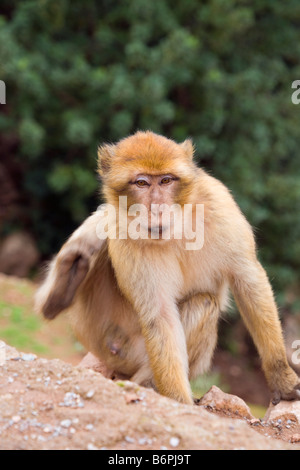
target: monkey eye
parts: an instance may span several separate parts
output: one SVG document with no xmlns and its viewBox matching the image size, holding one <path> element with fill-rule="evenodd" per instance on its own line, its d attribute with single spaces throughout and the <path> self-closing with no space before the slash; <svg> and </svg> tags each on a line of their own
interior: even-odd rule
<svg viewBox="0 0 300 470">
<path fill-rule="evenodd" d="M 173 178 L 172 178 L 168 176 L 163 178 L 162 177 L 161 184 L 165 185 L 163 184 L 169 184 L 172 180 L 173 182 Z"/>
<path fill-rule="evenodd" d="M 135 183 L 138 187 L 142 187 L 149 186 L 149 184 L 146 180 L 142 179 L 140 179 L 135 182 Z"/>
</svg>

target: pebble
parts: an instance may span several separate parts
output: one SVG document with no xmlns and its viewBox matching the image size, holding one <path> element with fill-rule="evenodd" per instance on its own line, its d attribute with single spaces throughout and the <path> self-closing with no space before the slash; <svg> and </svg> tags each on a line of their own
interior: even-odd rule
<svg viewBox="0 0 300 470">
<path fill-rule="evenodd" d="M 136 441 L 134 439 L 128 436 L 125 436 L 125 441 L 129 443 L 133 443 Z"/>
<path fill-rule="evenodd" d="M 93 398 L 93 397 L 95 393 L 95 391 L 94 390 L 90 390 L 86 395 L 86 398 L 89 399 Z"/>
<path fill-rule="evenodd" d="M 259 419 L 253 418 L 255 419 L 252 419 L 248 422 L 252 425 L 260 425 L 261 423 Z"/>
<path fill-rule="evenodd" d="M 52 432 L 52 426 L 48 425 L 46 425 L 43 429 L 43 430 L 45 433 L 49 433 Z"/>
<path fill-rule="evenodd" d="M 14 423 L 18 423 L 21 419 L 22 418 L 18 415 L 16 415 L 12 417 L 13 424 Z"/>
<path fill-rule="evenodd" d="M 141 445 L 145 445 L 147 442 L 147 438 L 140 438 L 138 441 L 139 444 Z"/>
<path fill-rule="evenodd" d="M 94 450 L 99 450 L 94 444 L 90 443 L 87 445 L 87 450 L 93 451 Z"/>
<path fill-rule="evenodd" d="M 138 441 L 138 442 L 140 445 L 144 445 L 146 444 L 151 445 L 152 443 L 152 439 L 144 437 L 142 439 L 141 437 Z"/>
<path fill-rule="evenodd" d="M 81 408 L 85 406 L 84 405 L 81 399 L 80 395 L 71 392 L 67 392 L 64 397 L 64 401 L 60 403 L 59 402 L 59 406 L 64 407 Z"/>
<path fill-rule="evenodd" d="M 91 431 L 95 428 L 94 427 L 93 424 L 87 424 L 85 428 L 86 430 Z"/>
<path fill-rule="evenodd" d="M 23 353 L 21 355 L 21 360 L 28 362 L 36 360 L 37 356 L 33 354 L 29 354 Z"/>
<path fill-rule="evenodd" d="M 65 419 L 67 420 L 64 420 L 60 422 L 60 426 L 64 428 L 68 428 L 72 425 L 72 421 L 69 419 Z"/>
<path fill-rule="evenodd" d="M 126 392 L 125 397 L 126 404 L 135 403 L 137 403 L 142 400 L 141 399 L 137 394 L 133 393 L 127 393 Z"/>
<path fill-rule="evenodd" d="M 176 447 L 178 446 L 180 441 L 179 438 L 175 437 L 172 437 L 169 442 L 172 447 Z"/>
</svg>

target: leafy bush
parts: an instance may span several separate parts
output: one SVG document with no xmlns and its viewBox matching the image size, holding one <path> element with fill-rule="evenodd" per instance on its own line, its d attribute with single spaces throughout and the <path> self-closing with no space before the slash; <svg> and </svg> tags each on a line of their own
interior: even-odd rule
<svg viewBox="0 0 300 470">
<path fill-rule="evenodd" d="M 21 226 L 31 227 L 45 256 L 57 249 L 64 239 L 97 204 L 96 147 L 101 141 L 115 141 L 138 129 L 149 129 L 181 141 L 190 135 L 195 141 L 199 163 L 230 187 L 239 204 L 255 228 L 262 259 L 276 288 L 282 291 L 298 279 L 300 266 L 300 180 L 299 138 L 300 108 L 291 103 L 291 83 L 300 76 L 300 5 L 298 0 L 283 2 L 279 0 L 185 0 L 124 0 L 120 2 L 104 0 L 60 0 L 29 0 L 25 2 L 2 0 L 0 8 L 0 78 L 7 83 L 7 102 L 0 117 L 0 145 L 10 148 L 8 142 L 15 142 L 12 151 L 4 153 L 1 158 L 7 164 L 13 161 L 21 176 L 18 181 L 23 205 L 17 219 L 5 221 L 10 227 Z"/>
</svg>

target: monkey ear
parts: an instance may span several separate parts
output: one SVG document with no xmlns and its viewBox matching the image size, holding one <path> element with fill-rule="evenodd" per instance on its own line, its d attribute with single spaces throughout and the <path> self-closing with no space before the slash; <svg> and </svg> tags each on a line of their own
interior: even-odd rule
<svg viewBox="0 0 300 470">
<path fill-rule="evenodd" d="M 191 138 L 187 139 L 182 143 L 180 145 L 187 157 L 191 160 L 193 159 L 194 151 L 194 146 Z"/>
<path fill-rule="evenodd" d="M 101 146 L 100 147 L 99 145 L 97 154 L 98 156 L 98 171 L 100 175 L 100 176 L 104 176 L 109 170 L 111 166 L 111 162 L 115 154 L 115 146 L 113 145 L 106 144 Z"/>
</svg>

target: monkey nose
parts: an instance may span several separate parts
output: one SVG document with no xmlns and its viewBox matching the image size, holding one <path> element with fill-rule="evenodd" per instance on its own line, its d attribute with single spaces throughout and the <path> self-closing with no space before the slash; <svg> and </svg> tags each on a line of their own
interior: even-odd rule
<svg viewBox="0 0 300 470">
<path fill-rule="evenodd" d="M 154 207 L 156 206 L 151 205 L 150 211 L 152 215 L 157 217 L 160 213 L 160 211 L 159 207 Z"/>
</svg>

